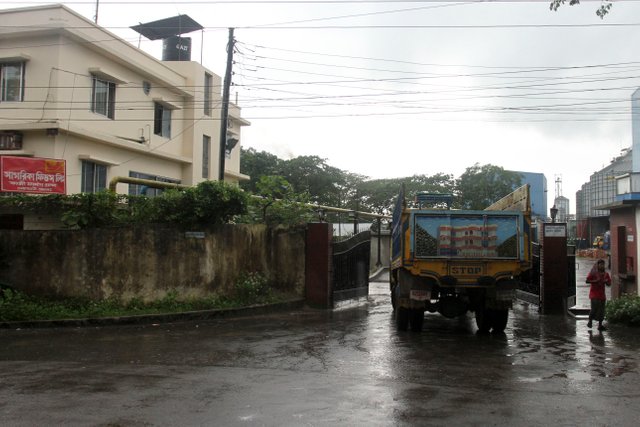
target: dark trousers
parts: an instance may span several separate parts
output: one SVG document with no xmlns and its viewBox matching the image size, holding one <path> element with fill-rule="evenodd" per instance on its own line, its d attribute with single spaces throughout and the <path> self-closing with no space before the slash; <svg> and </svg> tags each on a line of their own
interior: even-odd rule
<svg viewBox="0 0 640 427">
<path fill-rule="evenodd" d="M 589 316 L 590 320 L 595 320 L 601 322 L 604 320 L 605 309 L 606 301 L 597 299 L 591 299 L 591 308 Z"/>
</svg>

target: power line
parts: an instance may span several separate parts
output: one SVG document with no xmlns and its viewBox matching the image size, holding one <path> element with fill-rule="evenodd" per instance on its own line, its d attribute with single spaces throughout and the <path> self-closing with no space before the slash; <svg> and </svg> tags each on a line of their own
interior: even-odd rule
<svg viewBox="0 0 640 427">
<path fill-rule="evenodd" d="M 264 27 L 297 24 L 302 23 L 323 21 L 361 17 L 384 15 L 407 12 L 412 12 L 420 10 L 426 10 L 462 6 L 472 4 L 475 2 L 463 2 L 459 3 L 443 4 L 438 5 L 417 7 L 410 8 L 381 11 L 334 16 L 300 20 L 276 23 L 258 25 L 255 27 Z"/>
<path fill-rule="evenodd" d="M 301 26 L 237 26 L 236 29 L 247 30 L 327 30 L 334 29 L 339 30 L 386 29 L 433 29 L 437 30 L 446 29 L 477 29 L 481 30 L 486 29 L 521 29 L 525 28 L 546 29 L 560 28 L 561 29 L 584 28 L 612 28 L 635 27 L 640 26 L 640 22 L 621 23 L 607 22 L 600 23 L 566 24 L 464 24 L 420 24 L 376 25 L 372 24 L 366 25 L 335 25 Z M 20 26 L 0 25 L 0 28 L 9 30 L 16 29 L 43 29 L 51 30 L 51 27 L 45 27 L 18 25 Z M 60 28 L 71 29 L 89 29 L 95 27 L 89 26 L 66 26 Z M 227 27 L 221 26 L 206 26 L 204 30 L 223 30 Z M 102 28 L 112 30 L 129 29 L 130 27 L 107 26 Z"/>
<path fill-rule="evenodd" d="M 404 4 L 416 4 L 449 2 L 452 0 L 181 0 L 178 4 L 191 5 L 230 4 L 235 5 L 249 4 L 253 5 L 258 4 L 264 4 L 268 5 L 277 4 L 289 5 L 294 4 L 306 5 L 311 4 Z M 176 5 L 176 0 L 159 0 L 145 1 L 135 0 L 131 1 L 123 0 L 102 0 L 101 5 Z M 534 3 L 539 2 L 548 4 L 548 0 L 468 0 L 469 3 Z M 63 3 L 69 5 L 94 5 L 96 0 L 68 0 Z M 47 2 L 39 1 L 31 1 L 21 0 L 19 4 L 42 4 Z M 618 0 L 615 2 L 635 2 L 640 0 Z M 0 2 L 1 3 L 10 4 L 14 4 L 17 2 L 7 1 Z"/>
</svg>

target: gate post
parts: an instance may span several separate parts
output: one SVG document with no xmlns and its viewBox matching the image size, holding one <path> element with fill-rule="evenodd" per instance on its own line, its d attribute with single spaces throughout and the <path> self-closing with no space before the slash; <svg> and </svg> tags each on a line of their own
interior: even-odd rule
<svg viewBox="0 0 640 427">
<path fill-rule="evenodd" d="M 306 233 L 305 256 L 305 298 L 308 305 L 323 308 L 332 308 L 332 291 L 331 287 L 332 259 L 332 250 L 331 246 L 332 236 L 332 225 L 328 223 L 308 223 Z"/>
<path fill-rule="evenodd" d="M 567 312 L 568 283 L 567 228 L 565 223 L 543 223 L 540 270 L 541 277 L 540 296 L 542 304 L 542 314 L 563 314 Z"/>
</svg>

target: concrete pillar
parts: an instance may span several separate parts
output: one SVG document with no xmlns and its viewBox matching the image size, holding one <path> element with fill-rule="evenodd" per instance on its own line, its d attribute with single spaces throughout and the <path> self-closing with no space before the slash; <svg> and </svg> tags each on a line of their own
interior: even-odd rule
<svg viewBox="0 0 640 427">
<path fill-rule="evenodd" d="M 568 280 L 567 239 L 567 228 L 565 223 L 544 223 L 543 226 L 541 239 L 542 247 L 540 272 L 541 276 L 541 286 L 542 314 L 563 314 L 567 312 Z"/>
<path fill-rule="evenodd" d="M 311 223 L 307 225 L 305 255 L 305 298 L 308 305 L 321 308 L 332 308 L 332 282 L 331 278 L 332 268 L 332 252 L 331 248 L 332 234 L 332 228 L 331 224 L 325 223 Z"/>
</svg>

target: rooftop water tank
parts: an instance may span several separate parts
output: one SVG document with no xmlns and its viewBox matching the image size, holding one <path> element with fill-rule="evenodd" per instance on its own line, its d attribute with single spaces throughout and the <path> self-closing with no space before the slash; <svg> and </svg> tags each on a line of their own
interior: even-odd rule
<svg viewBox="0 0 640 427">
<path fill-rule="evenodd" d="M 187 37 L 182 37 L 178 35 L 167 38 L 163 40 L 163 46 L 162 61 L 191 61 L 191 38 Z"/>
</svg>

